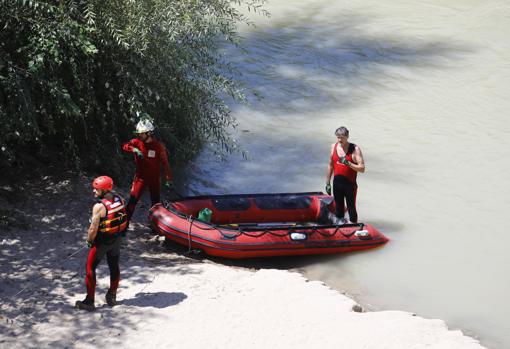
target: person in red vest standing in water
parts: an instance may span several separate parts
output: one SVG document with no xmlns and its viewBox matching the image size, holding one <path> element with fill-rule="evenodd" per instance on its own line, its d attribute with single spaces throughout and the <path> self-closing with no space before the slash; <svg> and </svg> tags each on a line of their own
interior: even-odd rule
<svg viewBox="0 0 510 349">
<path fill-rule="evenodd" d="M 349 133 L 348 128 L 341 126 L 335 132 L 338 142 L 332 145 L 330 159 L 327 171 L 326 182 L 326 192 L 331 196 L 331 185 L 330 183 L 331 177 L 334 173 L 333 186 L 333 194 L 336 206 L 336 216 L 344 222 L 345 204 L 346 202 L 350 221 L 354 223 L 358 223 L 358 216 L 356 206 L 357 182 L 356 183 L 357 173 L 365 173 L 365 167 L 364 161 L 360 147 L 353 143 L 348 143 Z"/>
<path fill-rule="evenodd" d="M 131 219 L 137 203 L 147 186 L 150 193 L 152 205 L 160 202 L 160 193 L 161 185 L 160 174 L 161 164 L 163 167 L 165 180 L 164 185 L 169 189 L 173 187 L 172 178 L 172 172 L 168 160 L 167 151 L 164 145 L 153 137 L 154 126 L 148 116 L 140 120 L 136 126 L 136 131 L 137 137 L 122 145 L 122 150 L 129 153 L 133 153 L 136 166 L 136 170 L 131 189 L 127 209 L 128 218 Z"/>
<path fill-rule="evenodd" d="M 94 194 L 98 201 L 93 207 L 91 220 L 87 235 L 87 246 L 90 249 L 87 257 L 86 266 L 86 285 L 87 293 L 86 298 L 82 301 L 77 301 L 75 307 L 82 310 L 93 311 L 95 310 L 96 269 L 102 259 L 106 256 L 108 265 L 110 272 L 110 287 L 107 292 L 105 298 L 108 305 L 112 306 L 116 305 L 116 294 L 120 278 L 119 258 L 120 252 L 121 237 L 127 228 L 128 221 L 123 199 L 118 195 L 112 192 L 113 188 L 113 179 L 107 176 L 102 176 L 95 178 L 92 184 Z"/>
</svg>

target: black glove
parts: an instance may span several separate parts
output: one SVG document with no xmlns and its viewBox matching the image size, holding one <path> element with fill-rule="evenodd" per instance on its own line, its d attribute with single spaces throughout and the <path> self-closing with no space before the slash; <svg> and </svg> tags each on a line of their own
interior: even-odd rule
<svg viewBox="0 0 510 349">
<path fill-rule="evenodd" d="M 329 183 L 327 183 L 325 189 L 327 194 L 330 195 L 331 195 L 331 184 Z"/>
<path fill-rule="evenodd" d="M 340 157 L 339 161 L 343 164 L 349 166 L 350 164 L 350 162 L 346 159 L 347 158 L 343 156 L 341 157 Z"/>
</svg>

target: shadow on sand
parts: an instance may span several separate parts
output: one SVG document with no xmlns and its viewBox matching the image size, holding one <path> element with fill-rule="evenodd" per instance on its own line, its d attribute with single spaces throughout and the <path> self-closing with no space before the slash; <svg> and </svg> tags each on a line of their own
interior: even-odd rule
<svg viewBox="0 0 510 349">
<path fill-rule="evenodd" d="M 134 298 L 128 299 L 124 299 L 118 302 L 119 305 L 133 306 L 140 307 L 145 307 L 164 308 L 178 304 L 187 298 L 186 294 L 179 292 L 142 292 L 136 294 Z"/>
</svg>

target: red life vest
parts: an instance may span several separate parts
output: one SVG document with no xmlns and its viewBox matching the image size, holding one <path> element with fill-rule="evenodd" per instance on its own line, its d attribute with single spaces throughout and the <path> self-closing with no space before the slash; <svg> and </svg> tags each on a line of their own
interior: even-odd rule
<svg viewBox="0 0 510 349">
<path fill-rule="evenodd" d="M 340 162 L 340 158 L 338 155 L 337 148 L 339 143 L 336 143 L 334 147 L 333 153 L 331 157 L 331 161 L 333 162 L 334 168 L 334 176 L 340 175 L 345 177 L 353 183 L 356 183 L 357 172 L 350 167 Z M 353 160 L 353 152 L 355 151 L 356 145 L 350 142 L 345 158 L 350 162 L 356 163 Z"/>
<path fill-rule="evenodd" d="M 101 199 L 101 203 L 106 207 L 107 213 L 105 217 L 101 218 L 99 223 L 98 232 L 104 236 L 113 236 L 116 234 L 124 232 L 127 228 L 128 222 L 128 218 L 124 204 L 124 202 L 120 196 L 114 195 L 111 201 L 105 198 Z"/>
</svg>

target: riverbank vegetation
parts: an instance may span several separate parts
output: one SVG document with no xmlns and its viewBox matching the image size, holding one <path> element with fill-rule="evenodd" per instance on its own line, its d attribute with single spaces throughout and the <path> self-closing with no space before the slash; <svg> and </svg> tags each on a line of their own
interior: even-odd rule
<svg viewBox="0 0 510 349">
<path fill-rule="evenodd" d="M 228 129 L 236 124 L 224 99 L 229 98 L 240 100 L 244 98 L 242 90 L 234 78 L 235 70 L 217 49 L 225 42 L 237 44 L 236 25 L 248 20 L 240 11 L 240 7 L 248 7 L 252 11 L 264 12 L 261 7 L 264 0 L 212 0 L 208 1 L 186 0 L 70 0 L 66 1 L 6 0 L 0 2 L 0 122 L 0 168 L 9 169 L 25 165 L 35 158 L 42 159 L 47 163 L 64 163 L 80 169 L 97 169 L 120 157 L 120 144 L 131 137 L 138 114 L 147 113 L 155 119 L 159 134 L 173 154 L 183 159 L 190 158 L 206 142 L 214 143 L 219 151 L 233 151 L 237 146 L 228 133 Z"/>
</svg>

